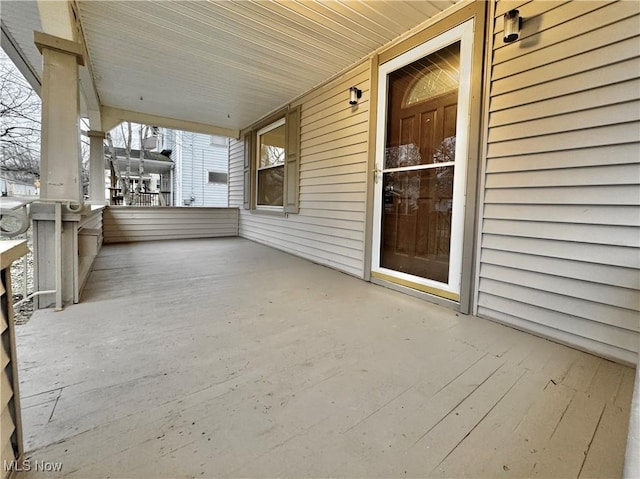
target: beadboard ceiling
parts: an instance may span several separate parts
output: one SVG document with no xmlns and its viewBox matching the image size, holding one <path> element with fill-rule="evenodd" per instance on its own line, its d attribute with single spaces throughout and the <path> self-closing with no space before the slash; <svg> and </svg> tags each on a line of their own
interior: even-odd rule
<svg viewBox="0 0 640 479">
<path fill-rule="evenodd" d="M 101 103 L 111 107 L 234 129 L 242 128 L 364 58 L 380 47 L 455 4 L 456 0 L 425 1 L 331 0 L 244 1 L 76 1 L 77 7 L 85 37 L 95 84 Z M 31 25 L 21 25 L 21 8 L 33 15 L 33 2 L 11 2 L 7 22 L 33 57 Z M 40 58 L 30 58 L 39 72 Z"/>
</svg>

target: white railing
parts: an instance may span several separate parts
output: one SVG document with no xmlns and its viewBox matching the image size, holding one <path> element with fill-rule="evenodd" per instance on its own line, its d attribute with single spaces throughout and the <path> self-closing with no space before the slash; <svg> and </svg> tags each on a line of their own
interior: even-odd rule
<svg viewBox="0 0 640 479">
<path fill-rule="evenodd" d="M 29 212 L 30 203 L 34 202 L 37 198 L 3 197 L 0 203 L 0 237 L 4 240 L 8 239 L 17 240 L 26 240 L 28 249 L 28 253 L 23 256 L 20 261 L 15 261 L 11 266 L 11 273 L 14 293 L 20 297 L 20 300 L 13 304 L 14 311 L 24 303 L 31 300 L 35 294 L 33 291 L 33 256 L 32 249 L 33 245 L 31 224 Z"/>
</svg>

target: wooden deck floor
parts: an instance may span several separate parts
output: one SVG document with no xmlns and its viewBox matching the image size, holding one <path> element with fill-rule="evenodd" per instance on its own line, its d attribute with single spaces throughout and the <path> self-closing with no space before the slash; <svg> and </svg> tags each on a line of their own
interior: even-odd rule
<svg viewBox="0 0 640 479">
<path fill-rule="evenodd" d="M 26 446 L 32 461 L 62 462 L 62 474 L 69 477 L 503 477 L 621 477 L 634 370 L 491 322 L 453 312 L 242 239 L 217 239 L 115 245 L 103 247 L 84 293 L 84 302 L 59 313 L 43 310 L 18 330 L 23 418 Z M 44 477 L 32 471 L 19 477 Z"/>
</svg>

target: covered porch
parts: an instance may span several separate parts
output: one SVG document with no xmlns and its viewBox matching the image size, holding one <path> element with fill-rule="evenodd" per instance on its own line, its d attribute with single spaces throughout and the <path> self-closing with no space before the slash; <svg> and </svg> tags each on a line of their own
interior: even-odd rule
<svg viewBox="0 0 640 479">
<path fill-rule="evenodd" d="M 635 370 L 486 320 L 457 313 L 238 237 L 104 245 L 95 262 L 80 303 L 63 311 L 41 310 L 18 333 L 22 410 L 26 456 L 34 461 L 62 462 L 62 477 L 512 477 L 619 477 L 622 472 Z M 40 477 L 33 469 L 17 477 Z"/>
</svg>

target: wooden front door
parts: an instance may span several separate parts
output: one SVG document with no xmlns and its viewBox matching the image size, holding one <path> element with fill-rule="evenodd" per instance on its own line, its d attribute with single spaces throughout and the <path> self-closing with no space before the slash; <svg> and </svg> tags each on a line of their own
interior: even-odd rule
<svg viewBox="0 0 640 479">
<path fill-rule="evenodd" d="M 453 165 L 427 168 L 414 168 L 384 173 L 383 178 L 384 205 L 382 215 L 381 265 L 386 268 L 410 274 L 444 283 L 448 282 L 451 229 L 451 216 L 453 201 Z M 396 155 L 395 150 L 409 149 L 422 164 L 428 160 L 432 164 L 445 162 L 450 163 L 452 159 L 452 148 L 455 144 L 457 89 L 412 106 L 403 106 L 401 102 L 394 102 L 389 113 L 387 147 L 390 156 Z M 400 81 L 391 83 L 391 96 L 403 94 L 403 82 L 407 73 L 403 72 Z"/>
</svg>

